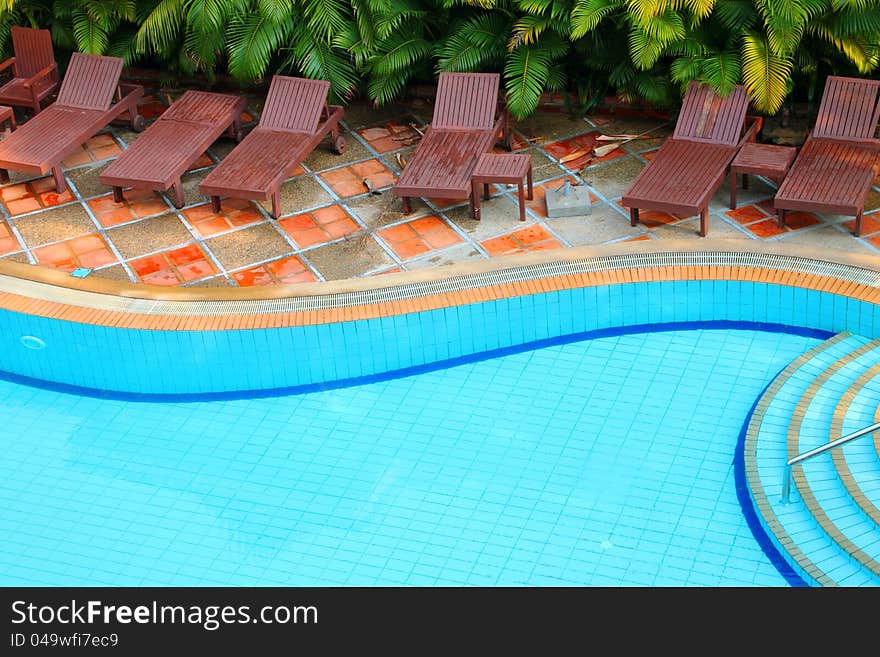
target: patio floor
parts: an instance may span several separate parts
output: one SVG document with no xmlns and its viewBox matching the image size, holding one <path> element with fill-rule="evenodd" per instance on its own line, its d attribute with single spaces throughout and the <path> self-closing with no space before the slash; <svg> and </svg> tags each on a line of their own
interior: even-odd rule
<svg viewBox="0 0 880 657">
<path fill-rule="evenodd" d="M 197 185 L 235 144 L 221 137 L 184 178 L 186 206 L 177 210 L 165 194 L 129 191 L 123 204 L 114 203 L 109 189 L 98 182 L 99 173 L 139 135 L 116 125 L 97 135 L 64 163 L 70 191 L 57 195 L 51 176 L 35 178 L 11 171 L 12 181 L 0 188 L 0 257 L 70 271 L 80 266 L 92 270 L 90 276 L 163 285 L 244 286 L 351 278 L 428 267 L 519 252 L 631 240 L 698 238 L 698 218 L 642 211 L 640 226 L 630 227 L 627 210 L 619 205 L 619 198 L 672 129 L 663 119 L 642 116 L 598 115 L 574 120 L 562 111 L 543 110 L 514 126 L 515 150 L 532 156 L 536 197 L 527 203 L 527 222 L 519 222 L 514 188 L 496 187 L 491 200 L 482 202 L 482 221 L 471 220 L 466 199 L 451 203 L 414 198 L 412 215 L 404 216 L 390 189 L 415 145 L 433 110 L 425 101 L 375 108 L 366 102 L 348 105 L 342 126 L 349 148 L 339 156 L 324 142 L 282 187 L 282 217 L 272 220 L 266 204 L 224 200 L 222 212 L 215 215 Z M 739 209 L 729 210 L 726 180 L 711 203 L 709 237 L 788 241 L 857 253 L 880 255 L 880 180 L 876 181 L 867 201 L 863 237 L 852 236 L 853 218 L 792 211 L 786 228 L 778 228 L 768 209 L 775 189 L 771 183 L 752 176 L 749 190 L 738 190 Z M 546 215 L 544 192 L 561 186 L 566 179 L 589 186 L 594 201 L 590 214 L 549 219 Z M 651 128 L 650 138 L 634 140 L 600 160 L 573 156 L 592 147 L 598 134 L 639 134 Z M 156 118 L 167 105 L 156 95 L 147 97 L 141 111 L 149 119 Z M 253 99 L 244 118 L 252 125 L 261 107 Z"/>
</svg>

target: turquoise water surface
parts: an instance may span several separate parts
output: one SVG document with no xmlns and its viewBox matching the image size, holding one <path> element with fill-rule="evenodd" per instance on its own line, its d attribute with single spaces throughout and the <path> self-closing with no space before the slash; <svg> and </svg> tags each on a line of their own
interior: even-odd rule
<svg viewBox="0 0 880 657">
<path fill-rule="evenodd" d="M 736 496 L 733 461 L 739 433 L 753 403 L 778 371 L 820 339 L 776 332 L 704 328 L 606 337 L 541 348 L 385 381 L 294 395 L 246 399 L 157 403 L 87 397 L 0 381 L 0 405 L 3 410 L 0 494 L 0 585 L 214 586 L 219 585 L 488 585 L 787 586 L 753 537 Z"/>
</svg>

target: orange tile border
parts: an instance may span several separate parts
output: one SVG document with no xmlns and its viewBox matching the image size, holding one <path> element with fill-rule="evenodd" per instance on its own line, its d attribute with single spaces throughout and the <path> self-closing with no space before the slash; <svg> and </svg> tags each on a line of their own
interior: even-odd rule
<svg viewBox="0 0 880 657">
<path fill-rule="evenodd" d="M 880 290 L 863 284 L 824 276 L 740 265 L 697 266 L 680 265 L 654 268 L 621 269 L 568 274 L 518 283 L 504 283 L 404 299 L 316 311 L 288 311 L 266 315 L 186 316 L 139 315 L 112 310 L 91 310 L 84 307 L 20 296 L 10 292 L 0 292 L 0 307 L 26 314 L 60 318 L 77 322 L 131 328 L 153 329 L 163 327 L 180 330 L 220 330 L 311 325 L 397 315 L 555 290 L 644 281 L 675 280 L 733 280 L 775 283 L 800 288 L 826 291 L 873 303 L 880 303 Z M 45 278 L 53 280 L 53 285 L 86 288 L 101 288 L 105 295 L 112 289 L 133 292 L 135 297 L 177 298 L 175 290 L 160 293 L 160 289 L 105 281 L 79 281 L 56 279 L 46 271 L 37 277 L 38 284 Z M 182 298 L 221 300 L 271 298 L 302 295 L 277 288 L 300 290 L 299 286 L 276 286 L 262 289 L 269 296 L 261 297 L 246 294 L 248 290 L 188 289 Z M 380 276 L 370 283 L 366 279 L 302 284 L 303 294 L 324 294 L 371 287 L 386 287 Z M 388 274 L 394 279 L 388 284 L 397 285 L 409 280 L 436 280 L 444 278 L 436 272 L 408 272 Z M 563 258 L 541 257 L 537 254 L 524 254 L 507 259 L 520 265 Z M 0 263 L 0 272 L 9 275 L 8 269 L 20 274 L 25 271 L 20 263 Z M 579 247 L 558 252 L 560 256 L 568 252 L 586 252 L 582 257 L 588 257 L 603 249 Z M 638 251 L 666 252 L 654 245 L 644 245 Z M 86 238 L 82 247 L 88 250 L 93 244 Z M 880 265 L 872 261 L 872 270 L 880 272 Z M 864 262 L 845 263 L 865 267 Z M 857 261 L 862 256 L 850 256 Z"/>
</svg>

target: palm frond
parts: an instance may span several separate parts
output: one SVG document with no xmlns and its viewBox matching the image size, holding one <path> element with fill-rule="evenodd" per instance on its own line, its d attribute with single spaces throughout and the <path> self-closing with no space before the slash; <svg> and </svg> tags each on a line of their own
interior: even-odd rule
<svg viewBox="0 0 880 657">
<path fill-rule="evenodd" d="M 623 5 L 623 0 L 576 0 L 570 14 L 571 28 L 571 38 L 576 39 L 581 38 L 588 32 L 596 28 L 601 21 Z"/>
<path fill-rule="evenodd" d="M 743 37 L 742 52 L 742 74 L 744 85 L 755 106 L 759 111 L 769 114 L 774 114 L 781 108 L 788 93 L 788 86 L 792 65 L 792 59 L 781 57 L 774 52 L 767 38 L 760 33 L 748 33 Z"/>
</svg>

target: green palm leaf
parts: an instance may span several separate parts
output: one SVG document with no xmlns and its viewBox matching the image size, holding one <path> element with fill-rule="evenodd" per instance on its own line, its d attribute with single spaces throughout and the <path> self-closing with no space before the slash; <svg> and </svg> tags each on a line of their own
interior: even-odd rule
<svg viewBox="0 0 880 657">
<path fill-rule="evenodd" d="M 756 33 L 748 33 L 743 37 L 742 52 L 742 72 L 744 85 L 755 106 L 759 111 L 769 114 L 774 114 L 781 108 L 788 91 L 788 86 L 792 65 L 791 59 L 781 57 L 774 52 L 767 38 L 763 35 Z"/>
<path fill-rule="evenodd" d="M 275 51 L 283 39 L 290 23 L 275 23 L 261 14 L 237 15 L 229 24 L 227 44 L 229 57 L 229 71 L 235 77 L 241 80 L 256 80 L 264 74 Z"/>
<path fill-rule="evenodd" d="M 576 39 L 581 38 L 588 32 L 596 28 L 603 19 L 622 6 L 624 0 L 575 0 L 571 13 L 571 38 Z"/>
<path fill-rule="evenodd" d="M 166 50 L 169 44 L 176 40 L 184 21 L 184 0 L 161 0 L 142 22 L 137 34 L 136 41 L 137 48 L 140 53 L 153 52 L 162 52 Z"/>
<path fill-rule="evenodd" d="M 76 42 L 77 47 L 81 52 L 93 54 L 104 54 L 109 43 L 109 35 L 106 27 L 100 24 L 85 12 L 80 10 L 74 10 L 72 15 L 73 25 L 73 32 Z"/>
<path fill-rule="evenodd" d="M 731 52 L 722 52 L 705 58 L 702 68 L 702 78 L 720 95 L 725 97 L 731 93 L 739 82 L 741 74 L 741 62 L 738 54 Z"/>
</svg>

